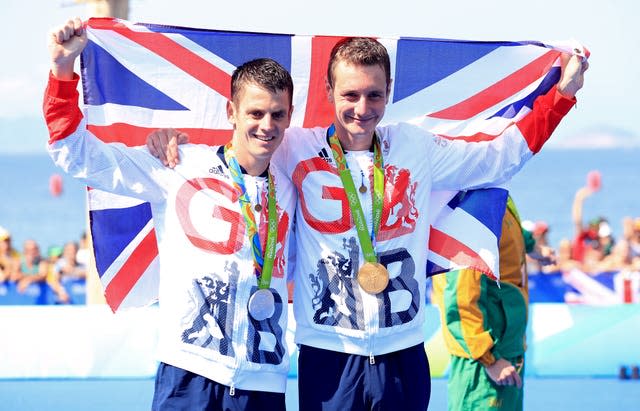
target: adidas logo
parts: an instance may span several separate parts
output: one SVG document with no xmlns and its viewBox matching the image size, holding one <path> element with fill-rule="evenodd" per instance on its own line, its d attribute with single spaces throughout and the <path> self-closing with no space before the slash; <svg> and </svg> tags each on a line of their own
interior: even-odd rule
<svg viewBox="0 0 640 411">
<path fill-rule="evenodd" d="M 209 169 L 209 173 L 221 176 L 224 176 L 225 174 L 223 169 L 221 165 L 218 165 Z"/>
<path fill-rule="evenodd" d="M 322 148 L 322 149 L 319 153 L 318 151 L 318 156 L 328 163 L 330 163 L 332 162 L 332 158 L 329 156 L 327 151 L 326 148 Z"/>
</svg>

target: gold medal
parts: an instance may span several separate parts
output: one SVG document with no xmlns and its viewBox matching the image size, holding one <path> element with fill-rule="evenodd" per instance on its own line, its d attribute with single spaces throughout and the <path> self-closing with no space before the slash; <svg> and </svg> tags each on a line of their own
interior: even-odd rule
<svg viewBox="0 0 640 411">
<path fill-rule="evenodd" d="M 361 186 L 359 188 L 359 192 L 364 194 L 365 192 L 366 194 L 367 189 L 364 183 L 365 179 L 364 178 L 364 172 L 361 170 L 360 170 L 362 178 L 361 182 Z"/>
<path fill-rule="evenodd" d="M 385 267 L 379 263 L 365 262 L 365 264 L 359 269 L 357 278 L 360 285 L 363 290 L 370 294 L 376 294 L 382 292 L 387 286 L 389 282 L 389 274 Z"/>
</svg>

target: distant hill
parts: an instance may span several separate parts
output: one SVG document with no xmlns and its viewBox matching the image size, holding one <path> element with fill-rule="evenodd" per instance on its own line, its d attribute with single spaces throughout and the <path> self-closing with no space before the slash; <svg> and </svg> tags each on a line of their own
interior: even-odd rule
<svg viewBox="0 0 640 411">
<path fill-rule="evenodd" d="M 602 126 L 589 129 L 577 134 L 570 135 L 566 135 L 558 139 L 551 139 L 548 144 L 548 148 L 561 149 L 592 149 L 615 148 L 640 148 L 640 136 L 634 134 L 626 130 L 608 126 Z"/>
</svg>

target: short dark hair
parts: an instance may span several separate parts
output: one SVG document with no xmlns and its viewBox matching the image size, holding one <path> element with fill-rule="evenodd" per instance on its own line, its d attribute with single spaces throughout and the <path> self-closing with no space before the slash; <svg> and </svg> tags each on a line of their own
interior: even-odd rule
<svg viewBox="0 0 640 411">
<path fill-rule="evenodd" d="M 239 92 L 246 84 L 253 83 L 261 87 L 274 93 L 281 91 L 287 91 L 289 94 L 289 103 L 292 104 L 293 92 L 293 82 L 290 74 L 284 67 L 274 60 L 269 58 L 260 58 L 245 62 L 234 70 L 231 81 L 231 100 L 235 102 Z"/>
<path fill-rule="evenodd" d="M 379 42 L 373 38 L 363 37 L 348 37 L 339 41 L 333 48 L 331 52 L 327 70 L 327 80 L 332 88 L 334 84 L 333 71 L 336 64 L 340 61 L 344 61 L 350 64 L 364 66 L 371 66 L 378 65 L 384 70 L 386 79 L 387 86 L 389 86 L 391 81 L 390 70 L 390 59 L 386 48 Z"/>
</svg>

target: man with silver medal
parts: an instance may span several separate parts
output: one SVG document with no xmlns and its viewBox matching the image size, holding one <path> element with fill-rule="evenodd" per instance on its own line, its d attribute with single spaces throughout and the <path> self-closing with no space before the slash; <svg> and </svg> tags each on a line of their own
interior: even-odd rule
<svg viewBox="0 0 640 411">
<path fill-rule="evenodd" d="M 295 195 L 286 178 L 270 165 L 272 156 L 282 141 L 292 115 L 293 80 L 285 68 L 272 59 L 256 59 L 241 64 L 231 75 L 231 91 L 224 115 L 233 126 L 232 141 L 225 146 L 188 144 L 179 149 L 187 162 L 168 169 L 145 149 L 106 144 L 91 134 L 78 103 L 78 75 L 74 73 L 74 62 L 89 43 L 85 22 L 76 17 L 52 30 L 49 37 L 51 69 L 43 107 L 50 135 L 49 152 L 55 163 L 92 187 L 149 202 L 159 250 L 159 293 L 158 301 L 159 337 L 157 346 L 158 368 L 152 405 L 153 410 L 179 409 L 284 410 L 289 358 L 285 338 L 287 319 L 286 261 L 288 235 L 293 218 Z M 159 141 L 180 140 L 182 133 L 174 129 L 159 129 L 148 138 Z M 267 197 L 267 219 L 259 202 L 264 191 Z M 267 231 L 264 255 L 259 233 Z M 249 196 L 257 197 L 253 209 Z M 248 194 L 246 185 L 256 189 Z"/>
</svg>

